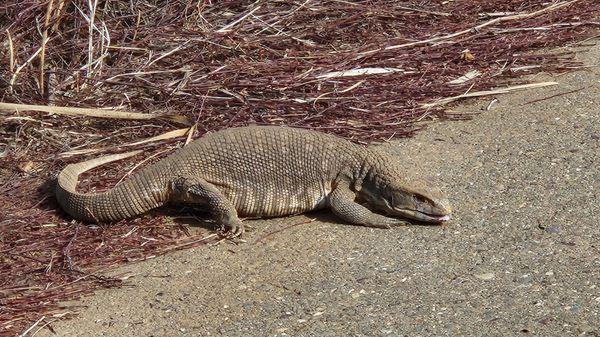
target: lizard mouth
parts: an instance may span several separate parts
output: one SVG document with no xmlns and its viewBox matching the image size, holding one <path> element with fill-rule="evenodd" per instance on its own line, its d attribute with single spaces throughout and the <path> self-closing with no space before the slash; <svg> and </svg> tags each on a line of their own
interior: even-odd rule
<svg viewBox="0 0 600 337">
<path fill-rule="evenodd" d="M 433 214 L 422 212 L 417 210 L 409 209 L 394 209 L 402 215 L 416 220 L 428 222 L 438 223 L 442 223 L 450 220 L 451 218 L 449 214 L 439 215 L 441 214 Z"/>
</svg>

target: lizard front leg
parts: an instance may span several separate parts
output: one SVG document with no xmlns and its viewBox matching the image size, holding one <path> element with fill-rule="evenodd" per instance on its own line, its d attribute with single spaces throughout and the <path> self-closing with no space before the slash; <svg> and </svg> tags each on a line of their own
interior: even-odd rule
<svg viewBox="0 0 600 337">
<path fill-rule="evenodd" d="M 380 228 L 390 228 L 393 226 L 408 224 L 404 221 L 399 219 L 384 216 L 373 212 L 367 208 L 355 202 L 356 194 L 350 190 L 348 186 L 342 185 L 338 185 L 331 193 L 329 197 L 330 201 L 330 206 L 334 214 L 340 218 L 352 224 Z"/>
<path fill-rule="evenodd" d="M 217 223 L 221 229 L 221 233 L 230 238 L 241 236 L 244 232 L 244 225 L 238 217 L 236 209 L 228 199 L 220 192 L 216 186 L 199 177 L 193 177 L 185 176 L 176 179 L 172 183 L 172 188 L 177 198 L 187 202 L 198 204 L 206 205 Z"/>
</svg>

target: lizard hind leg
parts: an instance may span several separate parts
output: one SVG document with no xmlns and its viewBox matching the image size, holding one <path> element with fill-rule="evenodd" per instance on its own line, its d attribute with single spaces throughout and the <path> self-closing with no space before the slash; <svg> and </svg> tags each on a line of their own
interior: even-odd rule
<svg viewBox="0 0 600 337">
<path fill-rule="evenodd" d="M 199 177 L 184 176 L 176 179 L 172 182 L 172 189 L 175 194 L 175 199 L 184 201 L 189 203 L 206 205 L 220 228 L 220 234 L 225 237 L 230 238 L 240 237 L 244 232 L 244 225 L 238 217 L 236 209 L 223 193 L 213 184 Z"/>
</svg>

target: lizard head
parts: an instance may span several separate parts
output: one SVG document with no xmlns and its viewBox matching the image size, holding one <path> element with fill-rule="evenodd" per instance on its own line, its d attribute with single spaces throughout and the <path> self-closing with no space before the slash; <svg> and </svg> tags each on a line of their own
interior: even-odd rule
<svg viewBox="0 0 600 337">
<path fill-rule="evenodd" d="M 425 222 L 440 223 L 450 220 L 450 216 L 452 209 L 447 198 L 439 188 L 427 180 L 423 179 L 409 179 L 403 176 L 402 171 L 393 165 L 389 165 L 384 170 L 374 170 L 379 171 L 363 182 L 362 186 L 358 194 L 366 200 L 367 204 L 394 217 L 398 216 Z"/>
<path fill-rule="evenodd" d="M 431 185 L 427 180 L 415 180 L 407 184 L 388 184 L 386 190 L 383 194 L 379 206 L 386 212 L 392 215 L 405 217 L 421 221 L 428 222 L 441 223 L 450 220 L 450 215 L 452 211 L 449 201 L 438 187 Z"/>
</svg>

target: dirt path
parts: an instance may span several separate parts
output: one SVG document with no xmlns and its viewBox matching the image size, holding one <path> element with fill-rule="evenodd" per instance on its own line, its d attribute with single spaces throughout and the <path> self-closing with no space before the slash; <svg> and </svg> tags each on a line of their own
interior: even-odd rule
<svg viewBox="0 0 600 337">
<path fill-rule="evenodd" d="M 407 167 L 417 172 L 437 172 L 456 209 L 454 220 L 446 227 L 413 226 L 386 231 L 342 225 L 326 213 L 251 223 L 256 229 L 247 236 L 247 244 L 195 248 L 124 268 L 120 271 L 137 275 L 130 280 L 135 287 L 105 291 L 81 302 L 89 307 L 76 319 L 53 326 L 59 336 L 456 336 L 600 336 L 600 243 L 599 210 L 600 67 L 586 71 L 552 77 L 537 76 L 533 81 L 556 79 L 560 86 L 497 97 L 500 101 L 473 121 L 436 124 L 412 139 L 386 145 L 405 159 Z M 579 56 L 590 64 L 600 61 L 600 45 Z M 294 226 L 260 240 L 272 231 L 313 218 L 318 216 L 318 222 Z M 460 109 L 477 112 L 489 104 L 490 98 Z M 523 103 L 584 87 L 580 91 L 529 104 Z"/>
</svg>

